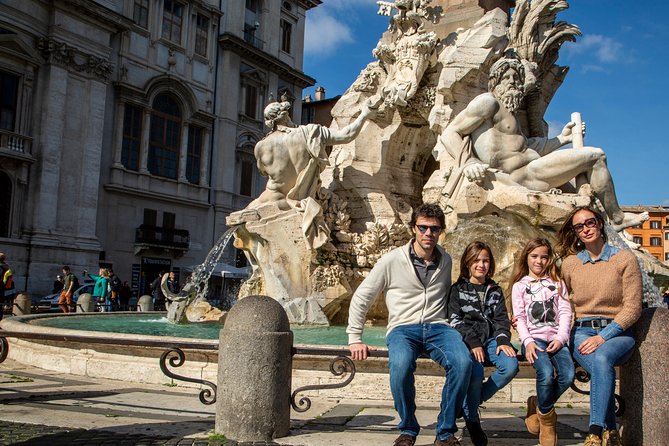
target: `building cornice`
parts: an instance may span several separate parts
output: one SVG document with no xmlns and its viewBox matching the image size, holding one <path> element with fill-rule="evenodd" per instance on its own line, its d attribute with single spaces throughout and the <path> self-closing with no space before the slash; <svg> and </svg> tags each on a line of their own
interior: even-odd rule
<svg viewBox="0 0 669 446">
<path fill-rule="evenodd" d="M 134 22 L 128 18 L 108 8 L 107 8 L 92 0 L 54 0 L 54 5 L 58 6 L 63 9 L 77 13 L 87 17 L 99 23 L 117 31 L 124 31 L 130 29 Z"/>
<path fill-rule="evenodd" d="M 231 51 L 243 57 L 253 61 L 265 68 L 277 73 L 284 79 L 291 82 L 301 88 L 305 88 L 315 85 L 316 80 L 302 72 L 291 67 L 289 65 L 275 57 L 270 55 L 248 43 L 233 34 L 226 32 L 219 36 L 219 44 L 223 50 Z"/>
<path fill-rule="evenodd" d="M 108 60 L 98 56 L 84 52 L 66 43 L 50 37 L 41 37 L 36 39 L 36 48 L 47 62 L 59 64 L 67 68 L 75 71 L 87 73 L 104 81 L 108 81 L 113 71 L 113 65 Z"/>
<path fill-rule="evenodd" d="M 307 10 L 314 8 L 322 4 L 322 0 L 298 0 L 298 5 Z"/>
</svg>

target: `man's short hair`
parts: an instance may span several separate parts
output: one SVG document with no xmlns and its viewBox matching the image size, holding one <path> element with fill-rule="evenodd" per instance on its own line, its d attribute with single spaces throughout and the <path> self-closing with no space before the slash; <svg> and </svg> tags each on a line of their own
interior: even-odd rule
<svg viewBox="0 0 669 446">
<path fill-rule="evenodd" d="M 275 122 L 280 116 L 281 112 L 290 110 L 291 106 L 290 102 L 284 101 L 286 102 L 273 102 L 267 105 L 264 110 L 265 125 L 271 129 L 275 129 Z"/>
<path fill-rule="evenodd" d="M 438 219 L 440 224 L 442 228 L 445 228 L 445 217 L 443 211 L 439 205 L 430 203 L 424 203 L 415 208 L 412 213 L 410 223 L 410 227 L 412 228 L 415 226 L 416 222 L 419 217 L 432 218 Z"/>
<path fill-rule="evenodd" d="M 70 271 L 70 267 L 66 265 L 62 267 L 62 270 L 68 272 Z"/>
<path fill-rule="evenodd" d="M 4 253 L 0 253 L 0 262 L 4 262 L 6 259 L 6 255 Z"/>
<path fill-rule="evenodd" d="M 522 63 L 518 58 L 508 57 L 503 57 L 495 62 L 490 69 L 488 87 L 489 91 L 493 91 L 500 81 L 505 72 L 509 69 L 513 69 L 518 73 L 521 84 L 525 84 L 525 68 Z"/>
</svg>

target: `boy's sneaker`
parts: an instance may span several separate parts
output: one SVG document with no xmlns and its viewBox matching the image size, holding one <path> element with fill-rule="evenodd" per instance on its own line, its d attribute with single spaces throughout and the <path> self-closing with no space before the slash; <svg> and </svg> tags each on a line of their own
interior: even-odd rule
<svg viewBox="0 0 669 446">
<path fill-rule="evenodd" d="M 435 439 L 434 446 L 459 446 L 461 445 L 457 438 L 455 436 L 451 436 L 444 440 Z"/>
<path fill-rule="evenodd" d="M 469 433 L 470 438 L 474 446 L 488 446 L 488 440 L 487 436 L 483 430 L 480 421 L 466 421 L 466 427 Z"/>
<path fill-rule="evenodd" d="M 394 442 L 393 446 L 414 446 L 417 437 L 406 434 L 401 434 Z"/>
</svg>

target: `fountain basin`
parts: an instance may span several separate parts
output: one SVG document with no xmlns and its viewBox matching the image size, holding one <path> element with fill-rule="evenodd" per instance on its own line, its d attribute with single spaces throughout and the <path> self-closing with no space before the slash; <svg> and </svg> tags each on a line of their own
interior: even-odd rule
<svg viewBox="0 0 669 446">
<path fill-rule="evenodd" d="M 0 330 L 16 333 L 16 337 L 8 336 L 9 345 L 8 358 L 24 364 L 77 376 L 114 379 L 132 382 L 201 387 L 195 384 L 180 381 L 174 382 L 162 373 L 159 365 L 160 355 L 170 347 L 180 347 L 187 357 L 184 365 L 171 371 L 177 374 L 201 380 L 216 382 L 218 363 L 218 339 L 198 339 L 186 337 L 107 332 L 47 326 L 51 318 L 58 325 L 69 323 L 76 318 L 87 318 L 99 327 L 105 326 L 111 318 L 140 317 L 156 320 L 164 317 L 164 313 L 118 313 L 60 315 L 44 314 L 13 317 L 0 321 Z M 386 357 L 374 357 L 356 363 L 356 375 L 351 384 L 344 388 L 308 391 L 303 394 L 310 397 L 337 398 L 357 397 L 373 400 L 392 400 L 388 380 L 388 361 Z M 292 389 L 308 385 L 338 383 L 343 379 L 335 377 L 329 372 L 330 360 L 348 350 L 342 345 L 306 345 L 295 343 L 299 353 L 293 356 Z M 419 359 L 416 374 L 417 401 L 439 404 L 443 383 L 443 370 L 429 359 Z M 528 363 L 522 364 L 519 375 L 493 398 L 492 402 L 523 404 L 535 390 L 534 370 Z M 560 398 L 562 403 L 587 403 L 587 397 L 569 390 Z M 332 354 L 327 357 L 314 352 L 319 349 L 332 349 Z M 378 347 L 382 352 L 386 348 Z"/>
</svg>

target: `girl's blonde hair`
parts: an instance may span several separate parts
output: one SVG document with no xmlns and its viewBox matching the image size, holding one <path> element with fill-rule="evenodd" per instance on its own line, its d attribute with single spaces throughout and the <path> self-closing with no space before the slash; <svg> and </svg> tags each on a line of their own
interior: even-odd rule
<svg viewBox="0 0 669 446">
<path fill-rule="evenodd" d="M 486 278 L 492 278 L 495 272 L 495 262 L 492 251 L 489 245 L 480 241 L 474 241 L 469 243 L 465 249 L 461 258 L 460 265 L 460 278 L 470 279 L 470 273 L 469 268 L 476 260 L 481 251 L 485 250 L 488 252 L 490 263 L 488 273 Z"/>
<path fill-rule="evenodd" d="M 100 271 L 102 277 L 109 278 L 110 276 L 109 270 L 106 268 L 101 268 Z"/>
<path fill-rule="evenodd" d="M 556 259 L 550 242 L 545 238 L 536 238 L 527 242 L 516 263 L 513 276 L 511 283 L 516 283 L 529 274 L 529 270 L 527 258 L 533 250 L 539 247 L 546 247 L 548 252 L 548 261 L 543 272 L 544 275 L 548 275 L 553 280 L 557 282 L 560 280 L 560 270 L 556 263 Z"/>
</svg>

